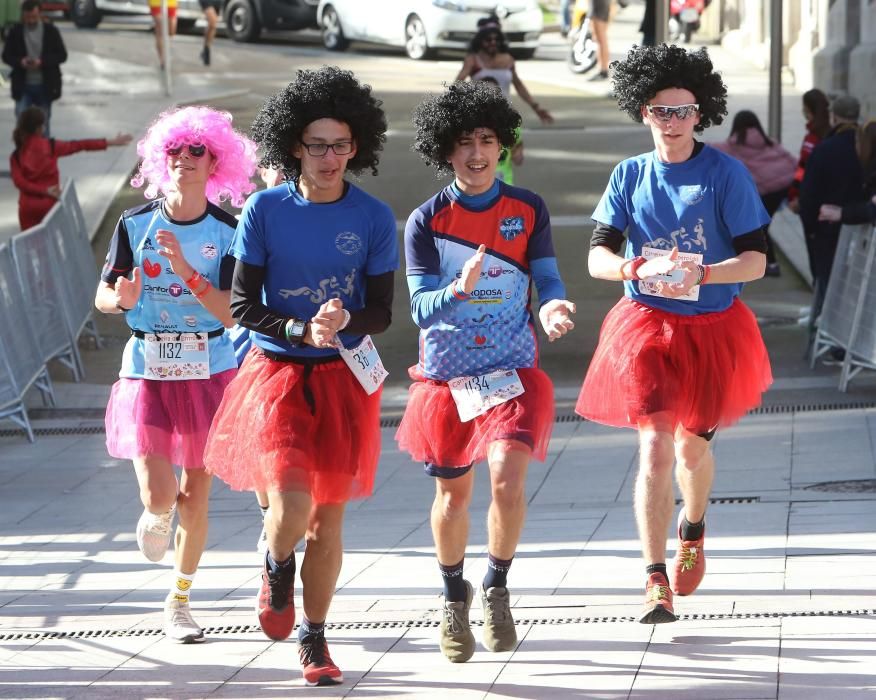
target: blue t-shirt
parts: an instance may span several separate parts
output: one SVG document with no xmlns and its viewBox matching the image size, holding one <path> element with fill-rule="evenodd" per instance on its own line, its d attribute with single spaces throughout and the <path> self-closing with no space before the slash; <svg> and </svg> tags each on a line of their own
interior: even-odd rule
<svg viewBox="0 0 876 700">
<path fill-rule="evenodd" d="M 232 255 L 243 263 L 264 267 L 263 303 L 278 314 L 309 320 L 328 299 L 339 298 L 347 310 L 354 311 L 365 307 L 365 276 L 375 276 L 396 270 L 399 264 L 398 242 L 394 215 L 387 205 L 351 184 L 339 200 L 329 203 L 314 203 L 304 198 L 291 182 L 255 194 L 249 198 L 241 215 L 232 247 Z M 307 345 L 297 347 L 262 333 L 253 333 L 253 341 L 257 347 L 277 353 L 300 357 L 321 357 L 339 354 L 333 349 L 320 349 Z M 342 333 L 338 334 L 346 347 L 359 342 L 363 336 Z"/>
<path fill-rule="evenodd" d="M 134 266 L 140 267 L 143 289 L 137 304 L 124 315 L 130 328 L 146 333 L 163 332 L 207 332 L 222 329 L 222 323 L 201 305 L 182 279 L 173 272 L 167 259 L 159 255 L 155 235 L 160 228 L 176 234 L 186 261 L 215 287 L 225 290 L 230 289 L 233 258 L 227 256 L 237 222 L 233 215 L 210 203 L 204 214 L 196 220 L 183 222 L 172 220 L 164 211 L 162 198 L 123 212 L 116 227 L 101 277 L 104 282 L 112 285 L 121 276 L 128 276 Z M 132 336 L 124 349 L 119 377 L 144 379 L 144 339 Z M 210 375 L 237 367 L 231 340 L 224 334 L 209 340 Z"/>
<path fill-rule="evenodd" d="M 607 188 L 591 218 L 596 221 L 627 232 L 625 258 L 640 256 L 643 245 L 668 250 L 677 245 L 679 252 L 703 254 L 703 264 L 714 264 L 736 256 L 732 238 L 752 232 L 768 224 L 770 219 L 764 208 L 750 173 L 741 162 L 707 145 L 698 155 L 682 163 L 662 163 L 654 151 L 624 160 L 614 169 Z M 743 284 L 708 284 L 701 287 L 698 301 L 685 301 L 641 294 L 637 281 L 624 281 L 626 295 L 642 304 L 682 315 L 693 315 L 726 310 L 741 291 Z"/>
<path fill-rule="evenodd" d="M 427 328 L 421 329 L 419 368 L 425 377 L 445 381 L 456 377 L 481 374 L 500 369 L 524 368 L 537 366 L 538 347 L 531 307 L 531 265 L 533 260 L 555 257 L 547 208 L 539 195 L 499 182 L 494 195 L 476 208 L 466 204 L 449 185 L 413 212 L 408 220 L 405 232 L 407 275 L 431 276 L 442 289 L 461 276 L 462 267 L 482 243 L 487 247 L 480 280 L 468 299 L 452 306 L 449 312 Z"/>
</svg>

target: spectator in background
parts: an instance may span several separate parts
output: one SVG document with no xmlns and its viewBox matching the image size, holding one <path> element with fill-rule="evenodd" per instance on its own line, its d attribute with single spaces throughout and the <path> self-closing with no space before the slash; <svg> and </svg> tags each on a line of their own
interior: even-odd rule
<svg viewBox="0 0 876 700">
<path fill-rule="evenodd" d="M 749 110 L 742 110 L 735 115 L 731 129 L 731 133 L 727 140 L 712 145 L 716 148 L 739 160 L 747 167 L 753 178 L 762 202 L 770 218 L 772 218 L 785 198 L 794 176 L 796 162 L 793 156 L 779 144 L 772 141 L 765 132 L 757 116 Z M 769 276 L 780 276 L 780 268 L 776 258 L 774 245 L 769 235 L 767 226 L 765 230 L 767 238 L 767 264 L 765 274 Z"/>
<path fill-rule="evenodd" d="M 162 15 L 161 0 L 148 0 L 149 7 L 153 22 L 153 30 L 155 38 L 156 48 L 159 60 L 159 66 L 162 71 L 165 69 L 164 58 L 163 32 L 162 27 Z M 177 12 L 178 0 L 167 0 L 167 11 L 168 25 L 167 29 L 169 38 L 175 36 L 177 29 Z"/>
<path fill-rule="evenodd" d="M 211 47 L 216 34 L 216 31 L 222 4 L 220 0 L 198 0 L 203 11 L 207 25 L 204 36 L 204 44 L 200 56 L 204 65 L 208 67 L 211 63 Z"/>
<path fill-rule="evenodd" d="M 61 195 L 58 158 L 82 151 L 104 150 L 110 146 L 120 146 L 128 144 L 133 137 L 129 134 L 120 134 L 110 139 L 101 138 L 66 141 L 46 138 L 44 134 L 46 126 L 46 115 L 40 107 L 30 106 L 19 115 L 13 135 L 15 149 L 10 157 L 10 170 L 14 184 L 19 190 L 19 223 L 22 231 L 40 223 Z"/>
<path fill-rule="evenodd" d="M 832 127 L 826 138 L 814 148 L 807 161 L 800 191 L 800 214 L 805 234 L 811 238 L 809 242 L 814 268 L 814 295 L 810 318 L 810 332 L 814 329 L 824 298 L 839 237 L 840 223 L 830 221 L 820 221 L 818 215 L 822 204 L 830 203 L 841 207 L 863 199 L 863 173 L 857 150 L 857 136 L 860 105 L 856 98 L 846 95 L 835 99 L 830 107 L 830 119 Z"/>
<path fill-rule="evenodd" d="M 561 0 L 560 5 L 560 20 L 561 34 L 563 38 L 567 37 L 571 29 L 571 19 L 572 7 L 574 4 L 575 0 Z"/>
<path fill-rule="evenodd" d="M 597 46 L 597 56 L 598 72 L 589 79 L 595 81 L 607 80 L 609 76 L 609 65 L 610 55 L 607 32 L 611 10 L 611 0 L 591 0 L 589 12 L 593 36 Z"/>
<path fill-rule="evenodd" d="M 819 211 L 819 221 L 843 222 L 847 224 L 876 223 L 876 120 L 870 120 L 860 131 L 858 142 L 858 152 L 863 172 L 865 194 L 871 198 L 847 204 L 841 207 L 831 204 L 823 204 Z"/>
<path fill-rule="evenodd" d="M 15 114 L 18 118 L 24 110 L 31 106 L 40 107 L 45 112 L 44 133 L 47 138 L 50 132 L 51 104 L 61 96 L 62 84 L 60 65 L 67 60 L 67 52 L 59 31 L 54 25 L 43 22 L 38 0 L 24 0 L 21 5 L 21 23 L 14 25 L 7 36 L 2 55 L 3 62 L 11 67 L 11 92 L 15 105 Z"/>
<path fill-rule="evenodd" d="M 642 46 L 654 46 L 656 42 L 656 0 L 645 0 L 645 9 L 642 21 L 639 30 L 642 34 Z"/>
</svg>

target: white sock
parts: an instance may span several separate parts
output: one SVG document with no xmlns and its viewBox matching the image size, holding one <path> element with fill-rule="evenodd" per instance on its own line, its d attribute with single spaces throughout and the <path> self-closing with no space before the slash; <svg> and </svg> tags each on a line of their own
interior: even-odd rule
<svg viewBox="0 0 876 700">
<path fill-rule="evenodd" d="M 171 589 L 171 594 L 180 602 L 185 603 L 189 603 L 189 596 L 193 581 L 194 573 L 190 574 L 185 574 L 177 569 L 174 572 L 174 583 Z"/>
</svg>

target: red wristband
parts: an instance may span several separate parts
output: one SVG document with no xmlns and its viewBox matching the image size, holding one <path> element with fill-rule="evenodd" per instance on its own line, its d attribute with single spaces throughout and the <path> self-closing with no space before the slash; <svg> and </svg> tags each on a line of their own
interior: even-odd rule
<svg viewBox="0 0 876 700">
<path fill-rule="evenodd" d="M 703 277 L 699 284 L 702 286 L 706 284 L 709 278 L 711 270 L 711 265 L 703 265 L 704 272 L 703 273 Z"/>
<path fill-rule="evenodd" d="M 453 295 L 456 299 L 465 300 L 470 297 L 460 288 L 459 280 L 455 280 L 452 284 L 451 287 Z"/>
<path fill-rule="evenodd" d="M 637 272 L 640 267 L 647 261 L 643 256 L 638 256 L 632 259 L 630 266 L 630 278 L 628 279 L 635 280 L 640 279 Z"/>
<path fill-rule="evenodd" d="M 205 295 L 212 289 L 212 285 L 207 281 L 204 287 L 200 292 L 194 292 L 195 298 L 200 299 Z"/>
<path fill-rule="evenodd" d="M 185 281 L 185 285 L 191 289 L 196 286 L 201 282 L 203 278 L 197 270 L 194 270 L 192 275 L 189 279 Z"/>
</svg>

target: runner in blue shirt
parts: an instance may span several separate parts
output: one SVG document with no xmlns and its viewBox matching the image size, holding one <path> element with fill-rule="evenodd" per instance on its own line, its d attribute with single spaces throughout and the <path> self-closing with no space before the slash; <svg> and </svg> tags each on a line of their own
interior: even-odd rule
<svg viewBox="0 0 876 700">
<path fill-rule="evenodd" d="M 646 567 L 646 599 L 640 622 L 648 624 L 676 621 L 671 593 L 693 594 L 705 574 L 704 536 L 706 507 L 715 470 L 709 442 L 717 429 L 731 424 L 757 405 L 772 379 L 769 361 L 754 315 L 739 299 L 743 283 L 762 277 L 765 267 L 767 214 L 744 164 L 693 138 L 726 114 L 726 89 L 704 49 L 692 53 L 666 44 L 656 47 L 634 47 L 624 61 L 613 63 L 614 88 L 621 110 L 650 128 L 656 150 L 624 161 L 616 167 L 593 216 L 595 223 L 588 263 L 591 275 L 600 279 L 624 281 L 625 296 L 607 316 L 575 410 L 581 415 L 597 422 L 639 430 L 640 465 L 635 492 L 635 510 Z M 678 522 L 679 545 L 670 573 L 665 564 L 666 539 L 673 512 L 672 466 L 677 461 L 676 475 L 683 500 Z"/>
<path fill-rule="evenodd" d="M 371 495 L 380 449 L 380 376 L 353 373 L 361 366 L 376 367 L 368 335 L 383 332 L 390 325 L 394 272 L 400 264 L 395 219 L 389 207 L 345 180 L 345 172 L 375 171 L 387 126 L 379 101 L 349 72 L 327 67 L 316 71 L 301 70 L 295 81 L 267 100 L 253 124 L 253 134 L 263 151 L 262 166 L 284 170 L 286 182 L 251 196 L 242 214 L 232 248 L 236 261 L 231 302 L 233 317 L 251 331 L 253 347 L 225 395 L 214 422 L 205 459 L 208 468 L 235 489 L 267 492 L 269 507 L 266 523 L 268 546 L 256 605 L 260 627 L 271 640 L 287 639 L 295 624 L 293 597 L 296 564 L 294 550 L 305 537 L 307 542 L 301 568 L 304 614 L 298 633 L 300 662 L 307 685 L 330 685 L 342 682 L 344 676 L 329 654 L 324 629 L 341 564 L 343 518 L 346 501 Z"/>
<path fill-rule="evenodd" d="M 428 98 L 415 109 L 416 151 L 440 173 L 453 172 L 453 182 L 409 215 L 405 233 L 407 276 L 414 320 L 420 328 L 420 361 L 413 371 L 408 404 L 396 437 L 400 447 L 425 464 L 425 474 L 435 478 L 436 494 L 432 510 L 432 528 L 444 589 L 444 611 L 439 633 L 441 651 L 453 663 L 467 662 L 476 648 L 468 617 L 475 590 L 463 577 L 473 479 L 472 463 L 487 459 L 493 493 L 488 518 L 488 571 L 478 592 L 484 609 L 484 646 L 494 652 L 514 650 L 517 641 L 506 578 L 525 522 L 525 477 L 531 457 L 543 462 L 553 426 L 553 385 L 538 365 L 538 346 L 531 288 L 534 281 L 538 294 L 537 320 L 551 341 L 572 330 L 575 305 L 565 299 L 565 289 L 558 272 L 547 209 L 539 195 L 497 181 L 496 168 L 502 149 L 513 146 L 520 117 L 500 91 L 484 81 L 454 83 L 442 94 Z M 486 397 L 479 410 L 463 398 L 457 404 L 450 386 L 462 385 L 456 396 L 469 395 L 471 402 Z"/>
<path fill-rule="evenodd" d="M 249 182 L 256 166 L 255 144 L 232 128 L 230 115 L 204 107 L 190 107 L 162 114 L 137 146 L 142 162 L 132 185 L 147 185 L 148 204 L 126 211 L 118 221 L 96 295 L 95 306 L 104 313 L 124 314 L 132 333 L 124 351 L 119 379 L 113 387 L 106 415 L 107 448 L 111 456 L 133 460 L 144 508 L 136 533 L 139 549 L 151 561 L 161 561 L 170 543 L 174 513 L 180 512 L 176 536 L 174 583 L 165 602 L 165 634 L 174 641 L 185 643 L 204 641 L 203 629 L 192 619 L 189 603 L 190 588 L 206 542 L 208 505 L 211 477 L 204 469 L 203 453 L 210 425 L 225 389 L 236 372 L 235 353 L 224 329 L 234 324 L 228 306 L 234 260 L 228 253 L 237 220 L 216 205 L 227 198 L 237 207 L 254 186 Z M 183 468 L 178 484 L 172 465 L 176 464 Z"/>
</svg>

